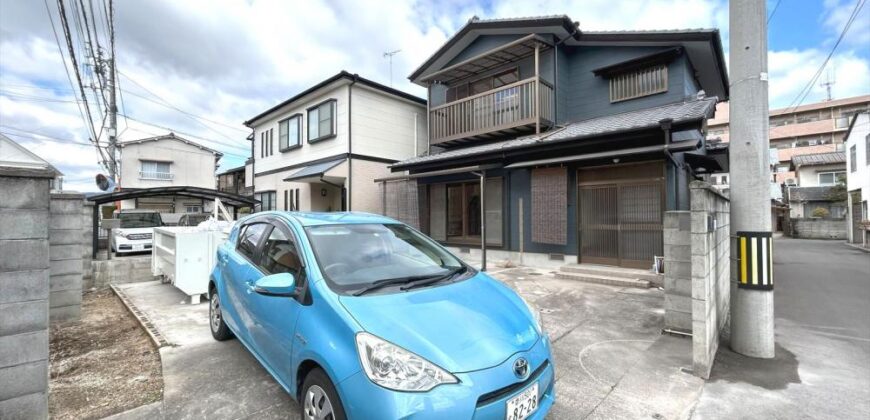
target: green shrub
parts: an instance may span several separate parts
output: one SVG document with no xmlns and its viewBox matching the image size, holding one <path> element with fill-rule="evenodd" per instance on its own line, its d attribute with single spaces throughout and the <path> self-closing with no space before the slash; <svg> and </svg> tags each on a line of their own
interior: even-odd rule
<svg viewBox="0 0 870 420">
<path fill-rule="evenodd" d="M 812 217 L 821 218 L 825 218 L 829 216 L 830 214 L 828 210 L 824 208 L 820 207 L 818 207 L 813 210 L 811 214 Z"/>
</svg>

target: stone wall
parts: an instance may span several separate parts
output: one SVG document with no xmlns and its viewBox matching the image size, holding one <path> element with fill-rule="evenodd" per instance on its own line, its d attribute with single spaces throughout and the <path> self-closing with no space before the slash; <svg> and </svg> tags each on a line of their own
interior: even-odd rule
<svg viewBox="0 0 870 420">
<path fill-rule="evenodd" d="M 692 332 L 692 292 L 691 211 L 669 211 L 665 213 L 663 233 L 664 241 L 664 277 L 665 299 L 665 329 L 688 333 Z"/>
<path fill-rule="evenodd" d="M 49 243 L 50 271 L 50 318 L 51 322 L 74 320 L 79 318 L 81 313 L 83 265 L 82 258 L 83 239 L 82 212 L 84 197 L 81 193 L 60 192 L 51 194 L 50 199 Z"/>
<path fill-rule="evenodd" d="M 845 219 L 830 219 L 808 218 L 792 218 L 790 221 L 790 229 L 789 233 L 791 237 L 806 239 L 831 239 L 846 240 L 847 236 L 847 224 Z"/>
<path fill-rule="evenodd" d="M 731 271 L 730 250 L 731 246 L 730 233 L 730 202 L 727 198 L 707 184 L 699 181 L 693 181 L 690 186 L 691 207 L 692 293 L 693 373 L 703 378 L 709 378 L 719 344 L 719 338 L 729 319 L 730 303 L 730 275 Z"/>
<path fill-rule="evenodd" d="M 93 252 L 92 248 L 93 236 L 93 210 L 94 206 L 93 202 L 85 200 L 83 202 L 81 218 L 82 220 L 82 267 L 83 271 L 82 282 L 82 290 L 88 290 L 94 287 L 92 261 Z"/>
<path fill-rule="evenodd" d="M 4 167 L 0 173 L 0 262 L 0 419 L 47 419 L 49 295 L 49 180 L 54 176 L 53 172 Z"/>
</svg>

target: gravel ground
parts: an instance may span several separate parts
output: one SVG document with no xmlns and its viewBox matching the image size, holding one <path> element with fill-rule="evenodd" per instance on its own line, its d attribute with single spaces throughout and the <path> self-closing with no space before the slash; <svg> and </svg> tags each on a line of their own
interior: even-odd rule
<svg viewBox="0 0 870 420">
<path fill-rule="evenodd" d="M 85 419 L 100 418 L 162 399 L 163 385 L 161 366 L 158 351 L 133 317 L 111 290 L 87 292 L 83 297 L 81 320 L 52 326 L 50 336 L 50 383 L 49 406 L 51 418 L 60 419 Z"/>
</svg>

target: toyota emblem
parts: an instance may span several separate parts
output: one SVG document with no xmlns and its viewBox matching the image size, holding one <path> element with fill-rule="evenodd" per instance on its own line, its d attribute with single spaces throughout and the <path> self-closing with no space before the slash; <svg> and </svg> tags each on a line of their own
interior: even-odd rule
<svg viewBox="0 0 870 420">
<path fill-rule="evenodd" d="M 524 358 L 520 357 L 520 358 L 516 359 L 513 365 L 513 370 L 516 376 L 521 379 L 525 378 L 528 375 L 529 369 L 528 361 Z"/>
</svg>

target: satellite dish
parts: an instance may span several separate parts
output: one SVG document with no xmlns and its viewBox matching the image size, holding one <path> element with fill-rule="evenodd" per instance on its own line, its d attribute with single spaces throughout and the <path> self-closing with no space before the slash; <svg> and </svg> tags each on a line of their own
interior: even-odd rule
<svg viewBox="0 0 870 420">
<path fill-rule="evenodd" d="M 114 192 L 116 188 L 116 184 L 113 180 L 102 174 L 97 174 L 95 178 L 96 184 L 100 190 L 108 192 Z"/>
</svg>

